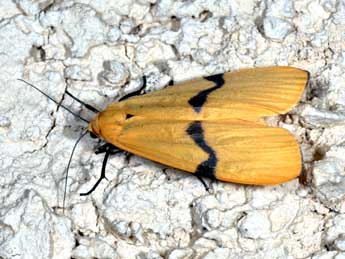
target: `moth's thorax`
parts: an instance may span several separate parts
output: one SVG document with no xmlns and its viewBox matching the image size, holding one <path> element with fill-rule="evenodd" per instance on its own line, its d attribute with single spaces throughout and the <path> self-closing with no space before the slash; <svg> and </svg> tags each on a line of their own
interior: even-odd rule
<svg viewBox="0 0 345 259">
<path fill-rule="evenodd" d="M 126 113 L 119 107 L 115 107 L 111 105 L 105 110 L 97 114 L 97 116 L 91 121 L 89 125 L 88 130 L 93 133 L 97 136 L 105 140 L 109 143 L 114 143 L 118 136 L 122 132 L 123 125 L 126 119 Z"/>
</svg>

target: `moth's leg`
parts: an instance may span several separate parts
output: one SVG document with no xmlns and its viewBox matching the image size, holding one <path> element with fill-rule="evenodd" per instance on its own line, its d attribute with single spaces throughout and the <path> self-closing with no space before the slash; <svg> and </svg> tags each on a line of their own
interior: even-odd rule
<svg viewBox="0 0 345 259">
<path fill-rule="evenodd" d="M 73 95 L 67 90 L 64 92 L 71 97 L 73 99 L 85 106 L 85 108 L 89 109 L 90 110 L 95 113 L 99 113 L 100 111 L 92 106 L 84 102 Z"/>
<path fill-rule="evenodd" d="M 102 144 L 102 145 L 97 147 L 94 153 L 97 155 L 98 154 L 104 153 L 106 152 L 108 147 L 108 143 L 104 143 L 106 144 Z"/>
<path fill-rule="evenodd" d="M 124 152 L 125 156 L 125 160 L 127 163 L 128 165 L 131 155 L 132 157 L 132 154 L 128 152 Z"/>
<path fill-rule="evenodd" d="M 143 90 L 145 89 L 146 85 L 146 76 L 143 76 L 143 83 L 142 87 L 138 90 L 128 94 L 120 98 L 118 101 L 122 101 L 127 99 L 131 97 L 139 95 L 142 91 Z"/>
<path fill-rule="evenodd" d="M 110 155 L 114 155 L 121 152 L 126 152 L 120 149 L 115 146 L 111 145 L 109 148 Z"/>
<path fill-rule="evenodd" d="M 302 160 L 302 167 L 299 177 L 298 175 L 299 183 L 305 186 L 307 186 L 308 182 L 309 178 L 308 180 L 308 175 L 312 174 L 311 173 L 310 170 L 310 168 L 307 169 L 304 164 L 303 159 Z"/>
<path fill-rule="evenodd" d="M 209 192 L 210 192 L 210 191 L 209 187 L 200 175 L 196 175 L 196 176 L 201 183 L 202 183 L 205 188 L 206 191 Z"/>
<path fill-rule="evenodd" d="M 118 153 L 122 150 L 113 145 L 109 143 L 106 143 L 98 147 L 97 148 L 95 152 L 96 156 L 98 154 L 104 153 L 108 151 L 110 151 L 111 156 L 112 155 Z"/>
<path fill-rule="evenodd" d="M 106 166 L 110 155 L 115 154 L 119 152 L 121 152 L 122 151 L 118 149 L 116 150 L 112 149 L 113 145 L 106 143 L 108 144 L 106 147 L 104 159 L 102 165 L 101 174 L 99 178 L 92 188 L 87 192 L 85 193 L 80 193 L 80 196 L 85 196 L 91 194 L 97 187 L 103 179 L 109 180 L 106 177 L 105 172 L 106 174 Z M 103 146 L 105 146 L 104 144 Z"/>
</svg>

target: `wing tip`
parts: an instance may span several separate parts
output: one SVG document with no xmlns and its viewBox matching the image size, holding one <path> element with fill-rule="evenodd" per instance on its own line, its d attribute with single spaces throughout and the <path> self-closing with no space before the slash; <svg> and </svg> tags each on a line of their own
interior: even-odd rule
<svg viewBox="0 0 345 259">
<path fill-rule="evenodd" d="M 297 101 L 296 100 L 296 104 L 300 99 L 303 93 L 309 84 L 310 82 L 311 77 L 311 73 L 307 70 L 295 67 L 286 67 L 295 71 L 300 71 L 298 72 L 303 73 L 303 80 L 301 75 L 301 78 L 300 76 L 301 81 L 300 85 L 299 83 L 300 95 Z"/>
<path fill-rule="evenodd" d="M 306 86 L 309 81 L 310 81 L 311 73 L 307 70 L 300 68 L 292 66 L 276 66 L 276 68 L 283 69 L 288 69 L 292 71 L 296 71 L 297 70 L 306 74 Z"/>
<path fill-rule="evenodd" d="M 307 76 L 305 87 L 305 88 L 309 85 L 311 76 L 311 73 L 309 71 L 301 69 L 302 71 L 306 72 Z"/>
<path fill-rule="evenodd" d="M 303 85 L 301 89 L 302 94 L 308 86 L 310 82 L 311 78 L 311 73 L 307 70 L 302 69 L 298 68 L 297 69 L 305 73 L 306 77 L 305 79 L 305 83 Z"/>
</svg>

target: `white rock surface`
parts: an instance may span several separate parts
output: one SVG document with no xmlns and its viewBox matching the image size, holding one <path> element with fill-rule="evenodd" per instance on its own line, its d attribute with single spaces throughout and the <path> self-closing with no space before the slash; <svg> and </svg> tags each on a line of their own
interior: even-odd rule
<svg viewBox="0 0 345 259">
<path fill-rule="evenodd" d="M 71 222 L 67 218 L 56 215 L 52 209 L 47 206 L 42 198 L 35 191 L 29 190 L 25 190 L 15 203 L 1 208 L 0 212 L 1 232 L 0 257 L 7 258 L 66 258 L 70 255 L 75 242 L 71 228 Z"/>
<path fill-rule="evenodd" d="M 329 0 L 290 1 L 286 0 L 197 0 L 193 1 L 151 0 L 73 0 L 63 1 L 41 0 L 2 0 L 0 7 L 0 258 L 170 258 L 345 258 L 345 28 L 345 2 Z M 299 105 L 277 124 L 291 131 L 300 142 L 307 174 L 305 187 L 296 180 L 282 185 L 262 187 L 246 186 L 207 180 L 211 187 L 211 192 L 207 193 L 201 183 L 191 175 L 133 156 L 118 154 L 111 158 L 107 167 L 107 181 L 103 181 L 92 195 L 80 198 L 79 193 L 89 190 L 99 177 L 103 158 L 93 154 L 93 148 L 99 144 L 87 137 L 82 140 L 73 158 L 67 181 L 66 207 L 62 210 L 67 163 L 75 141 L 88 125 L 68 113 L 16 78 L 22 78 L 34 84 L 54 98 L 85 118 L 91 119 L 94 115 L 64 93 L 66 89 L 87 103 L 102 110 L 112 101 L 141 88 L 145 75 L 147 83 L 146 92 L 160 90 L 171 80 L 175 82 L 235 69 L 272 65 L 288 65 L 302 68 L 311 72 L 310 83 Z"/>
</svg>

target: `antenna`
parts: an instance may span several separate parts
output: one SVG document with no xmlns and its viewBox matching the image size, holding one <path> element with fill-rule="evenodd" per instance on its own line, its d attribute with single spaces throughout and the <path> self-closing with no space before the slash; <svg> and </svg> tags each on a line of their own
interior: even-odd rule
<svg viewBox="0 0 345 259">
<path fill-rule="evenodd" d="M 83 121 L 87 123 L 91 123 L 88 120 L 80 116 L 65 106 L 61 104 L 51 97 L 45 93 L 37 87 L 30 83 L 22 79 L 17 79 L 22 82 L 23 82 L 28 85 L 35 89 L 45 96 L 50 100 L 57 104 L 59 106 L 60 106 L 72 114 L 76 117 Z"/>
<path fill-rule="evenodd" d="M 85 131 L 77 140 L 72 150 L 66 170 L 65 183 L 64 191 L 63 202 L 63 214 L 65 209 L 65 204 L 67 188 L 68 174 L 72 159 L 73 156 L 77 146 L 80 141 L 88 132 L 89 131 Z"/>
</svg>

